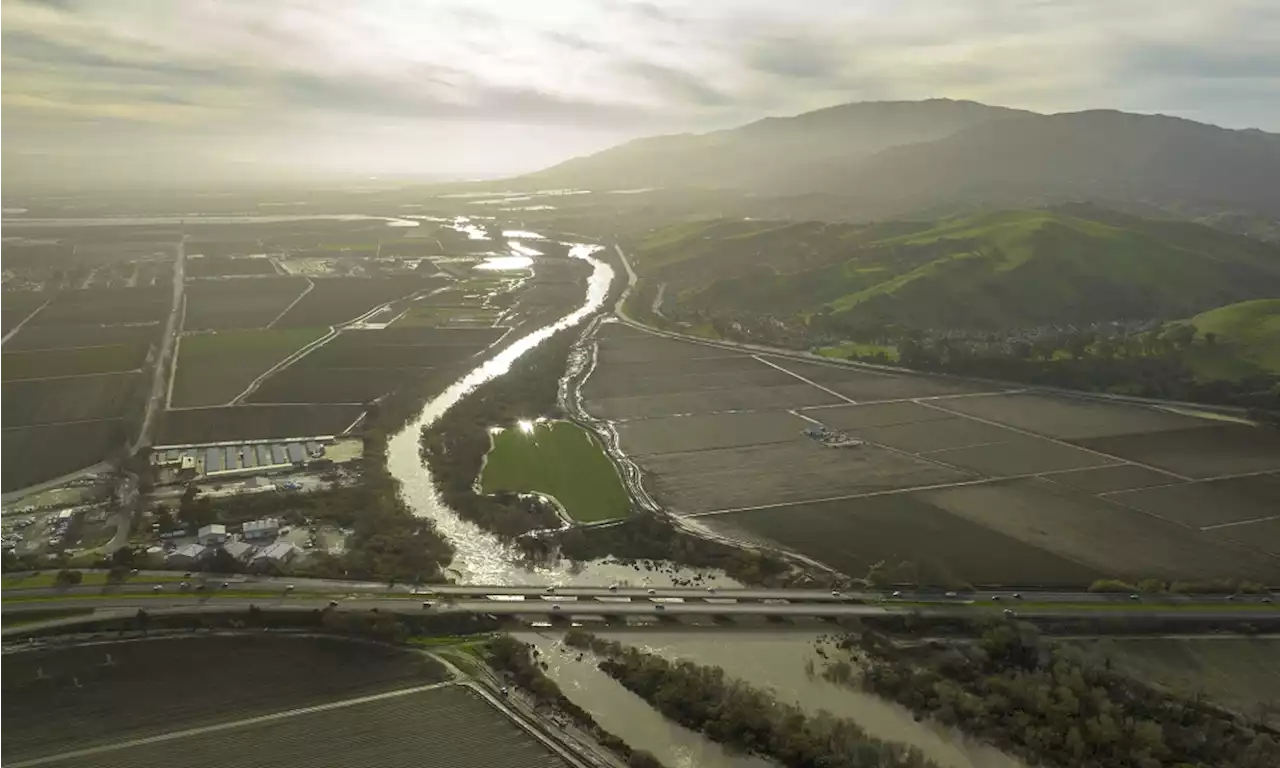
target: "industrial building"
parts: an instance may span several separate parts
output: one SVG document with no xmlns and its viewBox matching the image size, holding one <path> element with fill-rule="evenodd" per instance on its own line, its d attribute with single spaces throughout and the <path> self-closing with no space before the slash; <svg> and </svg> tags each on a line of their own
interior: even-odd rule
<svg viewBox="0 0 1280 768">
<path fill-rule="evenodd" d="M 225 526 L 221 524 L 209 524 L 198 529 L 197 536 L 198 543 L 207 546 L 215 546 L 223 544 L 228 538 Z"/>
<path fill-rule="evenodd" d="M 279 520 L 275 518 L 264 518 L 262 519 L 250 521 L 243 524 L 242 533 L 242 538 L 246 540 L 255 540 L 274 539 L 279 533 L 281 525 Z"/>
<path fill-rule="evenodd" d="M 156 446 L 151 453 L 151 463 L 160 473 L 183 472 L 188 480 L 192 474 L 209 479 L 240 474 L 248 475 L 295 469 L 311 462 L 325 459 L 326 447 L 336 439 L 332 436 L 319 436 L 280 441 L 251 441 L 196 445 Z M 182 475 L 169 477 L 168 482 L 177 481 Z"/>
</svg>

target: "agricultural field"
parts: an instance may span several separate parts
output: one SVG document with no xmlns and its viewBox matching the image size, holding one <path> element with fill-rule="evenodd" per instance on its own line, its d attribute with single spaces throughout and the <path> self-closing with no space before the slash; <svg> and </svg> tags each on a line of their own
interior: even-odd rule
<svg viewBox="0 0 1280 768">
<path fill-rule="evenodd" d="M 3 308 L 0 312 L 0 320 L 5 334 L 9 332 L 50 301 L 52 294 L 46 292 L 26 291 L 11 291 L 5 290 L 1 299 Z"/>
<path fill-rule="evenodd" d="M 283 277 L 264 278 L 228 280 L 199 280 L 189 282 L 185 287 L 185 313 L 183 326 L 185 331 L 224 330 L 267 327 L 308 289 L 309 283 L 305 278 Z"/>
<path fill-rule="evenodd" d="M 1280 576 L 1280 431 L 1119 402 L 1005 390 L 972 382 L 797 360 L 654 336 L 615 323 L 599 329 L 597 363 L 583 390 L 585 410 L 614 424 L 622 449 L 639 465 L 646 488 L 665 508 L 740 540 L 786 548 L 858 577 L 878 562 L 899 580 L 944 583 L 1082 586 L 1096 578 L 1247 579 L 1275 583 Z M 863 444 L 833 449 L 801 433 L 817 423 Z"/>
<path fill-rule="evenodd" d="M 247 405 L 165 411 L 161 416 L 154 443 L 160 445 L 263 439 L 342 434 L 355 425 L 366 409 L 359 405 L 328 405 L 302 404 L 298 405 Z"/>
<path fill-rule="evenodd" d="M 48 350 L 121 345 L 148 344 L 155 340 L 162 330 L 160 322 L 145 324 L 115 325 L 95 325 L 27 326 L 4 344 L 4 352 Z"/>
<path fill-rule="evenodd" d="M 274 275 L 279 274 L 271 259 L 263 257 L 235 257 L 213 256 L 207 254 L 202 256 L 188 256 L 185 262 L 186 275 L 193 278 L 214 277 L 237 277 Z"/>
<path fill-rule="evenodd" d="M 110 373 L 100 375 L 33 381 L 8 381 L 3 384 L 3 417 L 5 428 L 79 421 L 116 418 L 125 414 L 133 403 L 140 403 L 143 396 L 142 384 L 144 375 L 136 373 Z"/>
<path fill-rule="evenodd" d="M 109 457 L 115 450 L 124 448 L 130 436 L 123 420 L 118 419 L 34 427 L 11 427 L 7 425 L 3 430 L 4 469 L 2 475 L 4 492 L 20 489 L 91 466 Z"/>
<path fill-rule="evenodd" d="M 33 380 L 138 370 L 145 364 L 150 344 L 109 345 L 64 349 L 4 352 L 0 366 L 4 381 Z"/>
<path fill-rule="evenodd" d="M 303 298 L 279 319 L 277 326 L 283 328 L 300 328 L 323 327 L 350 322 L 382 304 L 404 298 L 420 291 L 429 290 L 442 284 L 439 280 L 409 275 L 381 278 L 327 278 L 319 277 L 312 279 L 313 287 Z"/>
<path fill-rule="evenodd" d="M 591 522 L 622 517 L 630 512 L 630 500 L 614 466 L 599 443 L 589 432 L 570 422 L 557 421 L 546 423 L 532 423 L 505 430 L 495 435 L 481 475 L 481 484 L 485 493 L 534 491 L 554 497 L 571 517 L 580 522 Z"/>
<path fill-rule="evenodd" d="M 143 765 L 181 765 L 196 768 L 255 768 L 265 763 L 282 768 L 310 768 L 317 765 L 374 766 L 385 768 L 415 768 L 426 765 L 489 768 L 563 768 L 567 763 L 468 687 L 449 686 L 261 723 L 253 723 L 216 733 L 194 735 L 156 744 L 142 745 L 61 762 L 69 767 L 122 768 Z"/>
<path fill-rule="evenodd" d="M 160 287 L 78 290 L 60 291 L 53 300 L 29 321 L 29 326 L 72 325 L 96 324 L 109 325 L 158 322 L 168 315 L 172 293 L 168 285 Z"/>
<path fill-rule="evenodd" d="M 3 655 L 3 701 L 4 759 L 6 763 L 69 751 L 103 743 L 112 743 L 395 689 L 433 683 L 448 676 L 437 663 L 421 655 L 386 647 L 329 638 L 295 638 L 257 635 L 232 637 L 194 637 L 40 649 Z M 98 755 L 83 764 L 104 765 L 107 755 Z M 261 764 L 261 754 L 255 751 L 246 754 Z"/>
<path fill-rule="evenodd" d="M 242 392 L 259 376 L 294 353 L 327 334 L 327 329 L 248 329 L 184 335 L 179 339 L 177 364 L 169 407 L 208 406 L 226 404 Z"/>
<path fill-rule="evenodd" d="M 394 326 L 376 330 L 347 330 L 290 366 L 266 379 L 248 400 L 260 403 L 365 403 L 397 390 L 413 387 L 428 391 L 443 389 L 473 363 L 472 358 L 507 333 L 505 328 L 442 329 Z"/>
</svg>

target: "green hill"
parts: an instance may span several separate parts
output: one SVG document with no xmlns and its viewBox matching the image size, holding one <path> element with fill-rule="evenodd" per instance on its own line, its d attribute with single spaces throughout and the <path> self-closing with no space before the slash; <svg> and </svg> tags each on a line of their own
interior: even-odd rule
<svg viewBox="0 0 1280 768">
<path fill-rule="evenodd" d="M 1112 320 L 1185 317 L 1231 302 L 1280 295 L 1280 246 L 1190 223 L 1146 219 L 1082 204 L 1047 209 L 1013 210 L 931 222 L 891 222 L 866 226 L 748 221 L 710 221 L 652 233 L 637 249 L 636 263 L 644 278 L 669 284 L 667 296 L 694 310 L 783 314 L 829 311 L 852 322 L 922 328 L 999 329 Z"/>
<path fill-rule="evenodd" d="M 1188 353 L 1188 362 L 1198 378 L 1204 380 L 1221 379 L 1238 380 L 1257 373 L 1280 374 L 1280 299 L 1263 299 L 1232 304 L 1199 314 L 1186 321 L 1196 327 L 1202 340 Z"/>
</svg>

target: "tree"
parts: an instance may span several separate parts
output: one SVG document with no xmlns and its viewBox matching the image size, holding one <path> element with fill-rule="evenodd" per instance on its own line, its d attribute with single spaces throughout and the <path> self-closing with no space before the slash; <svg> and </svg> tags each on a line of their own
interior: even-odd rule
<svg viewBox="0 0 1280 768">
<path fill-rule="evenodd" d="M 65 587 L 77 585 L 81 583 L 83 579 L 83 574 L 77 570 L 63 569 L 58 572 L 55 577 L 55 585 L 61 587 Z"/>
<path fill-rule="evenodd" d="M 1191 346 L 1197 333 L 1197 329 L 1194 325 L 1186 324 L 1178 324 L 1171 327 L 1166 334 L 1166 337 L 1175 348 L 1185 350 Z"/>
<path fill-rule="evenodd" d="M 110 569 L 107 575 L 107 580 L 112 583 L 120 583 L 126 580 L 131 573 L 131 569 L 126 565 L 113 565 Z"/>
<path fill-rule="evenodd" d="M 1218 334 L 1211 331 L 1204 334 L 1204 338 L 1206 345 L 1211 347 L 1216 345 Z"/>
<path fill-rule="evenodd" d="M 135 615 L 135 622 L 140 630 L 145 634 L 147 631 L 149 625 L 150 617 L 147 611 L 143 609 L 139 609 Z"/>
</svg>

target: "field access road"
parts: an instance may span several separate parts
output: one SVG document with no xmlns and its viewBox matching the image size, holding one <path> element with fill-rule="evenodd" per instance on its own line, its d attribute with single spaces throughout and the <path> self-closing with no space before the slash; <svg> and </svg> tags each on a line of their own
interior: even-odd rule
<svg viewBox="0 0 1280 768">
<path fill-rule="evenodd" d="M 175 262 L 171 310 L 167 319 L 153 373 L 152 383 L 143 420 L 138 436 L 130 450 L 130 454 L 136 454 L 142 447 L 151 444 L 150 435 L 156 421 L 156 415 L 163 407 L 168 397 L 170 372 L 176 368 L 175 361 L 171 359 L 176 347 L 175 341 L 181 330 L 178 320 L 181 314 L 185 279 L 185 251 L 187 236 L 184 232 L 177 245 Z"/>
</svg>

